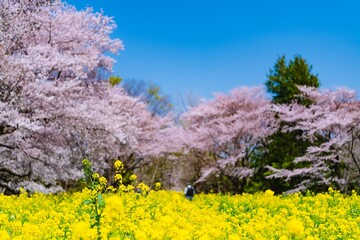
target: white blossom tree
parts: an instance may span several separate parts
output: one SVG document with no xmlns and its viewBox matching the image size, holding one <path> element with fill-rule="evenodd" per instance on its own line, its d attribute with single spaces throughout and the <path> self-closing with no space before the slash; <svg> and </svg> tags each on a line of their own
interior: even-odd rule
<svg viewBox="0 0 360 240">
<path fill-rule="evenodd" d="M 161 153 L 166 148 L 155 148 L 159 141 L 151 141 L 151 135 L 166 140 L 166 132 L 171 125 L 171 118 L 154 116 L 146 110 L 146 106 L 137 99 L 127 96 L 122 89 L 115 87 L 101 80 L 103 72 L 111 71 L 114 60 L 105 54 L 109 52 L 115 53 L 123 48 L 121 41 L 109 37 L 115 26 L 112 19 L 100 13 L 94 13 L 90 8 L 80 11 L 60 1 L 30 0 L 2 0 L 0 6 L 0 187 L 9 193 L 16 192 L 21 185 L 30 190 L 55 191 L 60 189 L 59 183 L 78 180 L 81 176 L 81 159 L 90 157 L 98 171 L 105 171 L 117 157 L 132 161 L 133 166 L 146 155 Z"/>
<path fill-rule="evenodd" d="M 237 191 L 242 191 L 248 177 L 252 177 L 254 169 L 250 166 L 251 158 L 256 148 L 260 146 L 265 138 L 274 132 L 277 128 L 277 121 L 273 116 L 271 109 L 272 105 L 269 100 L 265 98 L 264 93 L 261 88 L 250 88 L 244 87 L 235 89 L 228 95 L 217 94 L 214 101 L 205 102 L 196 107 L 192 108 L 189 112 L 184 114 L 182 121 L 185 127 L 185 142 L 186 148 L 196 150 L 204 153 L 213 156 L 214 161 L 203 169 L 203 174 L 198 182 L 206 180 L 209 176 L 214 174 L 226 176 L 236 185 Z"/>
<path fill-rule="evenodd" d="M 296 104 L 278 106 L 274 110 L 278 113 L 281 120 L 290 123 L 292 127 L 284 130 L 302 129 L 303 134 L 303 138 L 310 140 L 313 144 L 307 150 L 305 155 L 295 159 L 295 163 L 301 163 L 306 166 L 293 169 L 277 169 L 270 167 L 268 168 L 274 172 L 269 178 L 280 178 L 289 179 L 301 176 L 304 180 L 288 192 L 302 191 L 322 186 L 326 188 L 331 186 L 347 193 L 351 186 L 358 185 L 360 181 L 360 162 L 359 155 L 360 147 L 359 143 L 360 135 L 360 130 L 359 126 L 360 120 L 359 102 L 357 101 L 355 92 L 344 88 L 341 88 L 335 91 L 327 91 L 321 92 L 315 89 L 301 87 L 302 93 L 313 101 L 311 105 L 307 107 Z"/>
</svg>

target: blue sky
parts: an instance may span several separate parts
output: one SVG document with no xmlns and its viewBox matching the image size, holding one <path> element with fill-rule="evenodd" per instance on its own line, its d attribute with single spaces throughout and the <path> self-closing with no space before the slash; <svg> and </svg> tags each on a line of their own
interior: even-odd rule
<svg viewBox="0 0 360 240">
<path fill-rule="evenodd" d="M 203 0 L 70 0 L 66 1 L 80 9 L 90 5 L 98 12 L 101 8 L 107 16 L 113 16 L 118 26 L 112 37 L 122 39 L 126 48 L 116 58 L 117 62 L 114 68 L 115 74 L 125 78 L 131 78 L 154 82 L 161 86 L 163 92 L 171 95 L 191 93 L 202 98 L 212 98 L 214 92 L 227 92 L 236 87 L 243 86 L 263 86 L 267 75 L 278 57 L 284 53 L 288 60 L 298 53 L 313 66 L 313 72 L 318 74 L 322 88 L 334 88 L 343 86 L 360 91 L 360 2 L 356 0 L 332 1 L 313 0 L 291 1 L 245 1 L 225 0 L 221 1 Z"/>
</svg>

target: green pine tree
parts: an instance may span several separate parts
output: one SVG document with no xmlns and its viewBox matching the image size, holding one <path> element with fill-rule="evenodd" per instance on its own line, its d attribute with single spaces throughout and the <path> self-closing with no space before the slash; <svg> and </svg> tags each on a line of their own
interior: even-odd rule
<svg viewBox="0 0 360 240">
<path fill-rule="evenodd" d="M 273 69 L 270 70 L 270 74 L 267 75 L 267 80 L 265 83 L 268 92 L 273 95 L 273 102 L 280 104 L 289 104 L 294 101 L 296 101 L 300 104 L 309 104 L 308 100 L 305 99 L 301 96 L 299 96 L 300 91 L 298 86 L 305 86 L 318 88 L 320 84 L 319 81 L 318 76 L 311 73 L 312 66 L 307 63 L 305 59 L 298 55 L 292 60 L 286 62 L 285 56 L 279 57 Z"/>
<path fill-rule="evenodd" d="M 301 180 L 300 178 L 292 179 L 287 181 L 279 179 L 268 179 L 265 177 L 271 173 L 264 167 L 267 165 L 281 169 L 292 169 L 304 166 L 301 164 L 294 164 L 294 159 L 305 154 L 307 147 L 310 146 L 310 142 L 300 138 L 302 131 L 300 130 L 289 132 L 282 132 L 280 128 L 278 131 L 267 139 L 267 145 L 257 150 L 253 160 L 253 164 L 257 170 L 251 182 L 248 186 L 247 191 L 251 192 L 262 191 L 266 189 L 272 189 L 275 193 L 279 194 L 289 189 Z M 300 91 L 298 86 L 305 86 L 318 88 L 320 84 L 317 75 L 311 73 L 312 67 L 300 56 L 295 56 L 294 59 L 287 62 L 284 56 L 280 56 L 277 60 L 273 68 L 267 76 L 266 86 L 268 91 L 273 97 L 272 101 L 277 104 L 288 104 L 294 102 L 307 106 L 312 102 L 300 95 Z M 287 123 L 280 123 L 283 126 Z"/>
</svg>

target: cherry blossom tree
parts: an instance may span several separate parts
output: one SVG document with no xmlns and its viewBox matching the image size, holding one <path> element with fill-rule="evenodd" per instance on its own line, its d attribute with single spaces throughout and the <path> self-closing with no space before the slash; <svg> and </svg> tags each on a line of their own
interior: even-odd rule
<svg viewBox="0 0 360 240">
<path fill-rule="evenodd" d="M 359 122 L 360 124 L 359 102 L 357 101 L 355 92 L 344 88 L 341 88 L 335 91 L 325 91 L 321 92 L 315 89 L 302 87 L 302 93 L 313 101 L 313 104 L 307 107 L 296 104 L 278 106 L 275 110 L 279 115 L 282 120 L 292 124 L 287 130 L 301 129 L 303 133 L 302 137 L 311 141 L 313 146 L 308 147 L 305 155 L 295 159 L 295 163 L 301 163 L 306 166 L 293 169 L 277 169 L 270 167 L 268 168 L 274 172 L 269 178 L 283 178 L 288 180 L 294 177 L 302 177 L 303 181 L 288 192 L 303 191 L 307 189 L 318 189 L 322 186 L 324 191 L 329 187 L 337 188 L 343 192 L 347 192 L 355 186 L 359 185 L 360 177 L 360 163 L 359 154 L 360 148 L 359 144 L 360 134 Z"/>
<path fill-rule="evenodd" d="M 102 80 L 104 72 L 111 71 L 114 60 L 105 54 L 109 52 L 115 53 L 123 48 L 122 41 L 109 37 L 115 26 L 112 19 L 100 13 L 94 13 L 90 8 L 80 11 L 60 1 L 31 0 L 2 0 L 0 4 L 0 187 L 8 193 L 14 193 L 22 186 L 33 191 L 58 191 L 64 184 L 78 180 L 81 176 L 81 159 L 90 158 L 98 171 L 109 171 L 112 161 L 118 158 L 129 162 L 133 168 L 145 155 L 160 154 L 166 150 L 165 145 L 161 148 L 154 147 L 161 141 L 152 141 L 152 137 L 167 140 L 167 129 L 172 125 L 170 117 L 153 116 L 139 99 L 127 96 L 121 88 L 114 87 Z"/>
<path fill-rule="evenodd" d="M 116 26 L 112 19 L 100 13 L 94 13 L 91 8 L 82 11 L 78 11 L 73 7 L 60 1 L 32 0 L 4 0 L 0 2 L 1 39 L 0 43 L 2 52 L 6 57 L 4 60 L 15 66 L 22 80 L 43 80 L 66 79 L 93 79 L 100 69 L 110 70 L 114 60 L 103 53 L 110 52 L 115 53 L 124 47 L 119 39 L 111 39 L 110 34 Z"/>
<path fill-rule="evenodd" d="M 212 156 L 213 162 L 204 167 L 202 176 L 197 182 L 205 181 L 211 175 L 225 176 L 230 179 L 234 186 L 236 191 L 242 191 L 246 183 L 246 178 L 251 177 L 254 170 L 251 166 L 251 158 L 257 147 L 261 145 L 263 140 L 277 129 L 277 120 L 273 116 L 271 109 L 272 105 L 269 100 L 265 98 L 264 93 L 261 88 L 250 88 L 244 87 L 235 89 L 228 95 L 217 94 L 214 101 L 205 102 L 185 113 L 182 119 L 185 129 L 185 133 L 186 137 L 185 141 L 187 149 L 204 152 L 204 156 Z"/>
<path fill-rule="evenodd" d="M 11 152 L 17 156 L 14 161 L 19 163 L 23 160 L 22 168 L 31 171 L 31 178 L 44 181 L 48 184 L 56 184 L 56 180 L 72 180 L 80 177 L 81 159 L 88 158 L 92 160 L 96 169 L 103 171 L 109 168 L 115 159 L 120 158 L 129 165 L 135 167 L 135 162 L 147 155 L 160 154 L 162 150 L 153 146 L 157 143 L 151 141 L 150 136 L 161 138 L 160 128 L 166 128 L 169 123 L 170 119 L 163 119 L 148 112 L 146 105 L 138 100 L 125 95 L 122 89 L 111 87 L 103 82 L 87 84 L 81 81 L 69 81 L 65 82 L 58 82 L 36 83 L 28 86 L 23 92 L 24 94 L 36 91 L 36 95 L 27 95 L 24 107 L 30 109 L 27 114 L 28 118 L 42 127 L 31 132 L 24 132 L 25 141 L 23 146 L 17 148 Z M 25 157 L 19 158 L 22 154 Z"/>
</svg>

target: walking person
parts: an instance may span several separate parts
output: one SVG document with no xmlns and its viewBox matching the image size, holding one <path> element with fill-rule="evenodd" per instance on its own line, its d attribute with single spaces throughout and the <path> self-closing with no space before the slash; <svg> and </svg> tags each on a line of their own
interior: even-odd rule
<svg viewBox="0 0 360 240">
<path fill-rule="evenodd" d="M 193 198 L 195 194 L 195 189 L 191 184 L 187 184 L 187 185 L 184 190 L 184 194 L 187 199 L 191 201 Z"/>
</svg>

